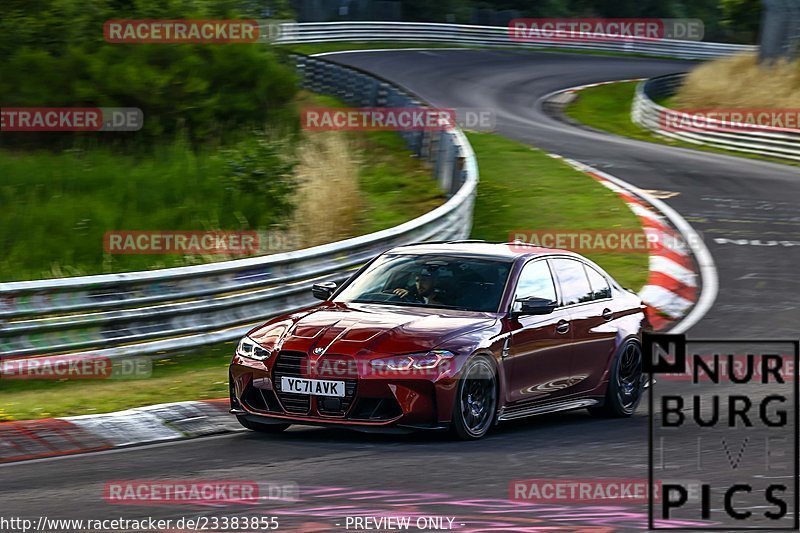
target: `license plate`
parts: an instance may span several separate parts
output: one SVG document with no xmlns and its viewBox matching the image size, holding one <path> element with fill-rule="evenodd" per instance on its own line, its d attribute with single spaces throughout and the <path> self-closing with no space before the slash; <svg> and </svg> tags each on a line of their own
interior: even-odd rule
<svg viewBox="0 0 800 533">
<path fill-rule="evenodd" d="M 283 376 L 281 379 L 281 388 L 282 392 L 286 393 L 305 394 L 321 396 L 345 397 L 345 383 L 342 381 L 334 381 L 311 379 L 289 377 Z"/>
</svg>

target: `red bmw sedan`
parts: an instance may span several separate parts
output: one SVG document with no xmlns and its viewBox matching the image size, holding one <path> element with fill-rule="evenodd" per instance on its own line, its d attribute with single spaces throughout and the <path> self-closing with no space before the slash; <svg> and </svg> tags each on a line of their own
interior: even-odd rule
<svg viewBox="0 0 800 533">
<path fill-rule="evenodd" d="M 249 332 L 239 343 L 230 366 L 230 411 L 249 429 L 266 432 L 282 431 L 292 424 L 335 426 L 371 431 L 451 429 L 460 439 L 480 439 L 498 422 L 557 411 L 586 408 L 596 415 L 621 417 L 632 416 L 647 382 L 642 370 L 641 332 L 649 327 L 641 299 L 618 284 L 597 265 L 575 253 L 510 244 L 462 241 L 411 245 L 391 249 L 368 263 L 341 286 L 329 282 L 315 285 L 312 292 L 322 303 L 273 319 Z"/>
</svg>

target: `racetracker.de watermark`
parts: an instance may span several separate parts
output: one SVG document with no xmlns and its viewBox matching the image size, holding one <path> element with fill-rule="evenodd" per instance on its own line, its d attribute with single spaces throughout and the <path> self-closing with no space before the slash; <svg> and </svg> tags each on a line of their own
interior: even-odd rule
<svg viewBox="0 0 800 533">
<path fill-rule="evenodd" d="M 255 231 L 109 231 L 104 234 L 104 251 L 109 254 L 130 255 L 138 254 L 151 255 L 163 254 L 194 255 L 211 255 L 216 254 L 239 255 L 256 255 L 262 253 L 262 244 L 269 244 L 269 240 L 263 240 L 261 234 Z"/>
<path fill-rule="evenodd" d="M 448 355 L 439 355 L 432 353 L 421 356 L 395 356 L 370 360 L 355 359 L 351 357 L 335 355 L 326 356 L 320 359 L 306 359 L 301 366 L 301 375 L 306 378 L 339 379 L 376 378 L 398 377 L 403 378 L 435 379 L 443 375 L 453 372 L 456 368 L 455 361 Z"/>
<path fill-rule="evenodd" d="M 640 504 L 649 502 L 648 479 L 527 479 L 511 481 L 509 488 L 509 498 L 513 501 L 523 501 L 537 503 L 555 503 Z M 660 485 L 656 485 L 654 496 L 655 500 L 660 501 Z"/>
<path fill-rule="evenodd" d="M 306 108 L 301 111 L 301 127 L 306 130 L 315 131 L 442 131 L 451 128 L 456 122 L 456 115 L 454 109 L 424 108 L 321 108 Z"/>
<path fill-rule="evenodd" d="M 659 18 L 655 19 L 633 18 L 616 19 L 606 18 L 520 18 L 509 21 L 509 32 L 512 42 L 597 42 L 620 41 L 624 42 L 666 40 L 672 39 L 698 41 L 702 40 L 704 35 L 704 25 L 701 19 L 673 19 Z"/>
<path fill-rule="evenodd" d="M 140 109 L 131 107 L 121 108 L 110 107 L 94 108 L 60 107 L 2 107 L 0 111 L 0 132 L 74 132 L 117 131 L 128 132 L 141 130 L 144 123 L 144 115 Z"/>
<path fill-rule="evenodd" d="M 510 233 L 509 238 L 509 247 L 516 252 L 523 252 L 532 247 L 564 249 L 580 253 L 602 252 L 613 253 L 648 253 L 664 248 L 674 250 L 683 250 L 686 245 L 682 237 L 651 228 L 632 230 L 568 230 L 564 229 L 552 230 L 517 230 Z"/>
<path fill-rule="evenodd" d="M 271 42 L 279 40 L 285 28 L 292 27 L 293 21 L 273 20 L 196 20 L 187 19 L 167 20 L 147 20 L 120 19 L 106 21 L 103 30 L 105 42 L 116 44 L 212 44 Z"/>
<path fill-rule="evenodd" d="M 152 374 L 153 362 L 148 358 L 127 358 L 113 359 L 104 356 L 76 355 L 62 355 L 20 358 L 6 358 L 0 361 L 0 380 L 65 380 L 142 379 L 149 378 Z"/>
<path fill-rule="evenodd" d="M 691 355 L 683 373 L 666 373 L 660 374 L 660 379 L 670 381 L 691 381 L 697 383 L 703 382 L 740 384 L 755 380 L 763 380 L 771 374 L 774 379 L 779 379 L 785 382 L 793 381 L 795 372 L 793 354 L 751 354 L 739 353 L 733 354 L 706 353 Z"/>
<path fill-rule="evenodd" d="M 659 112 L 659 125 L 662 130 L 673 132 L 727 132 L 736 133 L 769 130 L 767 131 L 800 133 L 800 109 L 758 109 L 736 108 L 700 108 L 678 110 L 664 109 Z"/>
<path fill-rule="evenodd" d="M 493 131 L 496 126 L 496 116 L 494 110 L 481 108 L 422 108 L 418 107 L 396 108 L 337 108 L 315 107 L 301 110 L 301 128 L 311 131 L 439 131 L 448 130 L 456 126 L 464 129 L 476 131 Z"/>
<path fill-rule="evenodd" d="M 107 503 L 129 505 L 176 504 L 228 504 L 232 503 L 253 504 L 262 501 L 296 501 L 299 496 L 299 486 L 295 483 L 276 483 L 249 481 L 172 480 L 132 480 L 128 481 L 110 481 L 105 484 L 103 498 Z"/>
</svg>

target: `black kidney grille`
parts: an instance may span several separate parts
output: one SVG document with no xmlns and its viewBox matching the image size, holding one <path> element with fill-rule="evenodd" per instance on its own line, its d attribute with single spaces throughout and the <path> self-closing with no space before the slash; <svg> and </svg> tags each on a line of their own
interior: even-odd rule
<svg viewBox="0 0 800 533">
<path fill-rule="evenodd" d="M 290 413 L 301 414 L 308 414 L 310 407 L 310 395 L 290 393 L 284 393 L 281 389 L 283 376 L 294 377 L 302 377 L 302 367 L 307 357 L 306 353 L 296 352 L 280 352 L 272 371 L 274 389 L 281 403 L 286 411 Z"/>
</svg>

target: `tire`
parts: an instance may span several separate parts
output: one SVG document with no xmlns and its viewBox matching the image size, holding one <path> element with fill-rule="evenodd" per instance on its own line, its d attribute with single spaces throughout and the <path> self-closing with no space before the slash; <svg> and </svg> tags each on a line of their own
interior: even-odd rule
<svg viewBox="0 0 800 533">
<path fill-rule="evenodd" d="M 264 433 L 271 433 L 273 434 L 282 432 L 292 425 L 288 423 L 270 424 L 264 424 L 250 421 L 245 416 L 237 415 L 238 422 L 244 427 L 253 431 Z"/>
<path fill-rule="evenodd" d="M 493 425 L 497 406 L 497 376 L 493 362 L 488 357 L 480 356 L 467 361 L 458 384 L 454 405 L 451 428 L 456 437 L 462 440 L 476 440 L 482 438 Z"/>
<path fill-rule="evenodd" d="M 592 415 L 609 418 L 623 418 L 632 416 L 641 400 L 644 389 L 645 377 L 642 371 L 642 348 L 637 340 L 628 340 L 621 346 L 612 363 L 606 395 L 603 405 L 587 408 Z"/>
</svg>

